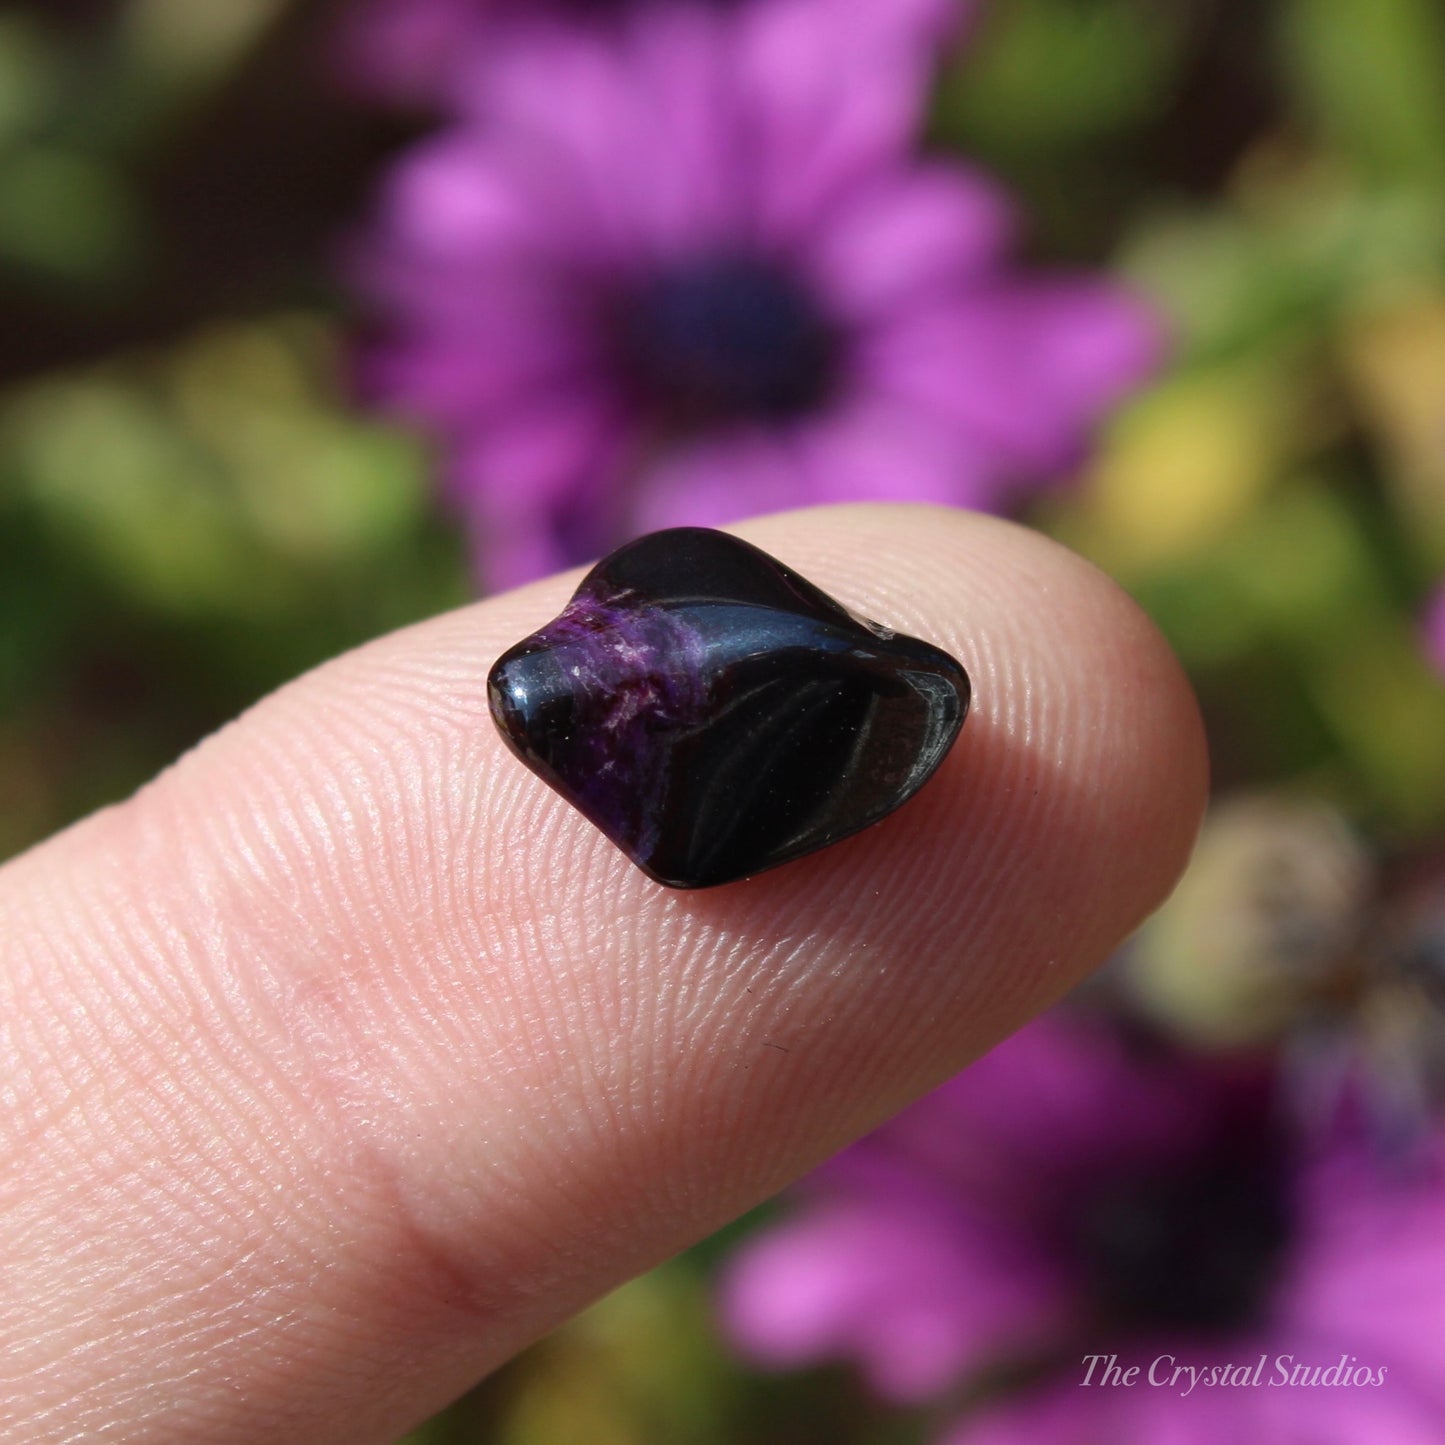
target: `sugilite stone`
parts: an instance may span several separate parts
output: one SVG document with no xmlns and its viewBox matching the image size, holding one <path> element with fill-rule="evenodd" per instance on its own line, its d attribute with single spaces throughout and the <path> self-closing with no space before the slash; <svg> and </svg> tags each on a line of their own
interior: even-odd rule
<svg viewBox="0 0 1445 1445">
<path fill-rule="evenodd" d="M 700 888 L 733 881 L 803 856 L 871 825 L 906 802 L 934 772 L 961 730 L 971 693 L 967 674 L 946 652 L 858 617 L 770 555 L 727 534 L 697 527 L 650 533 L 597 563 L 559 617 L 503 654 L 489 673 L 489 701 L 494 718 L 515 755 L 585 815 L 654 880 L 676 888 Z"/>
</svg>

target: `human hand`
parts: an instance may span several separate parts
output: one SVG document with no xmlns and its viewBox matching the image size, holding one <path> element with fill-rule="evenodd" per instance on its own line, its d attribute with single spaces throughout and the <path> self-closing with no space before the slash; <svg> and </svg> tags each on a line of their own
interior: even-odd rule
<svg viewBox="0 0 1445 1445">
<path fill-rule="evenodd" d="M 132 798 L 0 869 L 0 1031 L 5 1057 L 0 1125 L 0 1438 L 36 1441 L 390 1441 L 588 1301 L 731 1219 L 956 1071 L 1081 979 L 1164 897 L 1184 863 L 1203 807 L 1206 763 L 1197 709 L 1181 672 L 1145 617 L 1100 574 L 1036 534 L 971 514 L 873 506 L 793 513 L 738 530 L 854 608 L 949 649 L 973 677 L 973 712 L 955 750 L 915 801 L 863 835 L 751 881 L 691 895 L 655 886 L 509 754 L 487 715 L 486 670 L 501 650 L 557 612 L 577 578 L 556 578 L 386 637 L 284 688 Z"/>
</svg>

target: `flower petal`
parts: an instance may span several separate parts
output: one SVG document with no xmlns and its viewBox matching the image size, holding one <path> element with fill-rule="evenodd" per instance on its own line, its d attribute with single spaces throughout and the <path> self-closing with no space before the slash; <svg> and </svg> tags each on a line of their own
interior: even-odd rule
<svg viewBox="0 0 1445 1445">
<path fill-rule="evenodd" d="M 816 5 L 758 4 L 741 13 L 737 29 L 739 91 L 749 119 L 759 237 L 778 242 L 797 240 L 818 222 L 820 214 L 850 185 L 869 178 L 878 166 L 905 157 L 918 135 L 928 88 L 932 54 L 902 33 L 882 31 L 876 23 L 855 26 L 840 12 L 821 25 Z M 878 13 L 869 0 L 856 0 L 851 10 L 866 19 Z"/>
<path fill-rule="evenodd" d="M 1045 1264 L 1005 1233 L 960 1219 L 942 1198 L 898 1196 L 890 1210 L 827 1208 L 756 1237 L 734 1257 L 720 1295 L 723 1324 L 738 1347 L 756 1361 L 779 1369 L 844 1357 L 856 1363 L 879 1396 L 900 1402 L 924 1400 L 1012 1349 L 1037 1342 L 1056 1327 L 1065 1294 Z"/>
<path fill-rule="evenodd" d="M 582 384 L 586 374 L 583 352 L 566 333 L 499 320 L 473 337 L 419 333 L 362 350 L 355 367 L 357 390 L 404 418 L 444 429 L 454 435 L 487 423 L 490 418 L 530 406 L 538 393 Z"/>
<path fill-rule="evenodd" d="M 1317 1163 L 1307 1174 L 1303 1196 L 1304 1234 L 1290 1275 L 1283 1285 L 1279 1332 L 1286 1345 L 1304 1357 L 1307 1346 L 1320 1346 L 1330 1363 L 1343 1351 L 1368 1364 L 1386 1364 L 1399 1382 L 1432 1389 L 1437 1405 L 1445 1411 L 1445 1342 L 1439 1330 L 1421 1323 L 1439 1321 L 1445 1292 L 1445 1175 L 1435 1159 L 1420 1178 L 1387 1173 L 1380 1161 L 1354 1149 L 1337 1152 Z"/>
<path fill-rule="evenodd" d="M 832 213 L 809 247 L 806 270 L 833 312 L 855 323 L 916 300 L 926 306 L 929 292 L 973 281 L 1000 263 L 1015 227 L 1012 210 L 1002 191 L 977 172 L 958 166 L 933 165 L 884 176 L 853 192 Z"/>
<path fill-rule="evenodd" d="M 527 407 L 500 416 L 463 437 L 451 485 L 461 495 L 490 497 L 489 514 L 496 517 L 533 510 L 564 508 L 579 490 L 579 479 L 592 474 L 607 475 L 621 451 L 628 434 L 625 423 L 603 395 L 576 391 L 539 396 Z"/>
<path fill-rule="evenodd" d="M 807 481 L 795 438 L 788 434 L 756 429 L 742 429 L 667 450 L 644 469 L 629 514 L 632 528 L 638 532 L 678 525 L 722 526 L 745 517 L 803 505 L 807 499 Z"/>
<path fill-rule="evenodd" d="M 1260 1427 L 1254 1434 L 1225 1433 L 1212 1438 L 1278 1441 L 1282 1445 L 1321 1445 L 1325 1442 L 1357 1445 L 1437 1445 L 1441 1438 L 1440 1407 L 1421 1398 L 1406 1384 L 1386 1377 L 1381 1385 L 1317 1386 L 1269 1390 L 1262 1404 Z M 1337 1364 L 1339 1356 L 1312 1362 L 1328 1367 Z"/>
<path fill-rule="evenodd" d="M 812 424 L 801 443 L 810 504 L 862 501 L 902 501 L 984 508 L 992 500 L 987 459 L 970 450 L 967 438 L 938 424 L 935 418 L 895 405 L 863 398 Z"/>
<path fill-rule="evenodd" d="M 1260 1427 L 1264 1391 L 1249 1386 L 1196 1387 L 1185 1396 L 1186 1384 L 1169 1385 L 1170 1358 L 1163 1355 L 1155 1377 L 1167 1383 L 1151 1385 L 1148 1371 L 1154 1360 L 1147 1354 L 1119 1358 L 1118 1368 L 1136 1370 L 1129 1383 L 1100 1383 L 1105 1362 L 1096 1362 L 1089 1384 L 1083 1384 L 1090 1366 L 1086 1357 L 1069 1363 L 1066 1378 L 1015 1399 L 986 1409 L 958 1424 L 941 1445 L 1216 1445 L 1222 1441 L 1256 1442 L 1260 1445 L 1285 1445 L 1286 1437 Z"/>
<path fill-rule="evenodd" d="M 925 1178 L 974 1206 L 995 1209 L 1005 1217 L 1026 1218 L 1078 1183 L 1144 1162 L 1165 1163 L 1190 1145 L 1218 1117 L 1226 1083 L 1135 1056 L 1113 1031 L 1055 1013 L 1035 1021 L 876 1132 L 820 1167 L 801 1188 L 804 1199 L 814 1190 L 823 1198 L 838 1190 L 871 1198 L 883 1208 L 902 1180 Z"/>
<path fill-rule="evenodd" d="M 530 45 L 509 44 L 478 54 L 468 109 L 495 140 L 502 137 L 558 192 L 574 192 L 590 222 L 575 233 L 580 241 L 620 264 L 676 255 L 682 246 L 716 243 L 720 227 L 740 224 L 739 190 L 733 163 L 737 149 L 728 138 L 733 95 L 721 18 L 706 7 L 665 6 L 637 13 L 611 33 L 557 26 Z"/>
<path fill-rule="evenodd" d="M 460 47 L 478 24 L 484 5 L 477 0 L 342 0 L 331 42 L 330 65 L 339 78 L 359 94 L 401 104 L 427 103 L 445 92 L 447 75 Z"/>
<path fill-rule="evenodd" d="M 952 422 L 995 456 L 1000 468 L 1016 480 L 1056 472 L 1076 463 L 1091 427 L 1155 368 L 1161 353 L 1160 326 L 1150 309 L 1110 286 L 1086 281 L 1016 282 L 903 315 L 862 342 L 861 365 L 876 385 Z"/>
<path fill-rule="evenodd" d="M 477 271 L 501 263 L 537 262 L 538 256 L 571 255 L 579 240 L 550 212 L 548 195 L 530 171 L 505 149 L 476 128 L 455 128 L 413 149 L 404 161 L 393 169 L 383 187 L 380 203 L 391 245 L 406 249 L 412 265 L 462 265 Z"/>
<path fill-rule="evenodd" d="M 1445 584 L 1442 584 L 1431 599 L 1422 616 L 1422 637 L 1426 658 L 1444 678 L 1445 676 Z"/>
</svg>

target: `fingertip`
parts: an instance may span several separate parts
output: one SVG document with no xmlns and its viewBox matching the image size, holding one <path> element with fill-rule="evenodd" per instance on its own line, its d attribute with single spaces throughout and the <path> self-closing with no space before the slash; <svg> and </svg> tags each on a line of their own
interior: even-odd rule
<svg viewBox="0 0 1445 1445">
<path fill-rule="evenodd" d="M 166 1349 L 195 1411 L 235 1421 L 235 1380 L 247 1380 L 288 1428 L 374 1437 L 401 1428 L 582 1302 L 672 1252 L 788 1181 L 966 1063 L 1083 977 L 1171 888 L 1186 861 L 1206 790 L 1203 740 L 1188 682 L 1152 623 L 1108 578 L 1041 535 L 978 515 L 921 507 L 854 507 L 768 517 L 738 530 L 854 610 L 945 648 L 967 668 L 973 699 L 962 734 L 931 781 L 878 825 L 825 850 L 732 886 L 688 894 L 656 886 L 511 755 L 492 725 L 485 678 L 515 640 L 554 617 L 578 578 L 559 577 L 396 634 L 300 679 L 194 753 L 133 806 L 59 841 L 22 878 L 44 873 L 55 903 L 26 920 L 85 1050 L 42 1030 L 33 995 L 28 1023 L 81 1059 L 124 1110 L 100 1161 L 114 1178 L 143 1178 L 155 1187 L 121 1205 L 106 1309 L 126 1326 L 116 1359 Z M 88 1212 L 54 1180 L 47 1221 L 57 1238 L 96 1238 Z M 200 1159 L 214 1190 L 201 1233 L 174 1209 Z M 195 1265 L 195 1287 L 148 1291 L 178 1250 Z M 57 1127 L 60 1145 L 90 1160 L 89 1120 Z M 145 1406 L 159 1389 L 139 1356 L 124 1386 Z M 106 1410 L 115 1380 L 93 1375 L 84 1408 Z M 299 1357 L 329 1361 L 327 1374 L 276 1366 Z"/>
<path fill-rule="evenodd" d="M 1207 793 L 1208 764 L 1202 724 L 1189 681 L 1160 632 L 1134 600 L 1096 567 L 1037 532 L 997 519 L 931 506 L 865 505 L 772 517 L 749 525 L 746 535 L 789 558 L 850 606 L 947 648 L 969 672 L 973 695 L 969 718 L 950 758 L 915 800 L 869 835 L 752 883 L 753 896 L 795 916 L 811 870 L 827 898 L 866 897 L 872 916 L 888 915 L 895 946 L 919 961 L 957 953 L 960 938 L 982 943 L 996 936 L 1012 967 L 988 970 L 979 989 L 1023 1016 L 1075 982 L 1166 897 L 1190 855 Z M 1025 936 L 1042 928 L 1045 946 L 1029 946 Z"/>
</svg>

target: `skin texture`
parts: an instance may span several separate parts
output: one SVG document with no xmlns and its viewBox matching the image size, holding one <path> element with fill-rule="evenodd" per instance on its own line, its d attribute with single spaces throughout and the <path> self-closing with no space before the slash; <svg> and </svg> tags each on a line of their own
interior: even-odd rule
<svg viewBox="0 0 1445 1445">
<path fill-rule="evenodd" d="M 1090 566 L 1033 533 L 982 517 L 924 508 L 852 507 L 776 516 L 736 529 L 860 612 L 949 649 L 973 677 L 974 707 L 957 747 L 917 798 L 869 832 L 753 880 L 691 895 L 655 886 L 508 753 L 488 718 L 485 674 L 502 649 L 557 614 L 581 574 L 552 579 L 384 638 L 293 683 L 197 749 L 131 801 L 89 819 L 0 871 L 0 1439 L 388 1442 L 574 1310 L 758 1202 L 959 1068 L 1072 986 L 1162 900 L 1185 863 L 1203 806 L 1207 768 L 1196 706 L 1178 666 L 1138 608 Z"/>
</svg>

